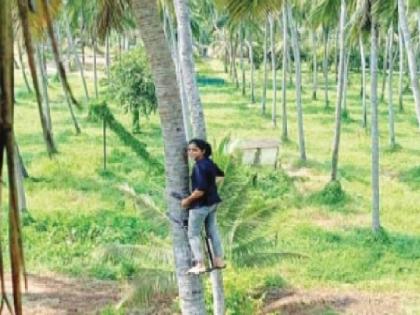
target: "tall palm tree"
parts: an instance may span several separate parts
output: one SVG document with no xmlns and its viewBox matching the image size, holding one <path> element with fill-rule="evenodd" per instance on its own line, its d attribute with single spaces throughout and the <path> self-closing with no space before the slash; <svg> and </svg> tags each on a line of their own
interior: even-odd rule
<svg viewBox="0 0 420 315">
<path fill-rule="evenodd" d="M 378 84 L 377 80 L 378 72 L 378 29 L 377 18 L 375 10 L 379 2 L 378 0 L 370 0 L 371 32 L 371 54 L 370 58 L 371 78 L 371 94 L 370 98 L 371 102 L 371 131 L 372 169 L 371 173 L 372 189 L 372 228 L 375 233 L 380 231 L 380 203 L 379 180 L 379 144 L 378 121 L 378 103 L 377 88 Z"/>
<path fill-rule="evenodd" d="M 239 32 L 240 44 L 240 49 L 239 47 L 240 53 L 239 51 L 240 57 L 240 63 L 242 78 L 242 95 L 245 96 L 246 94 L 246 74 L 244 62 L 244 45 L 245 29 L 242 24 L 240 24 L 238 32 Z"/>
<path fill-rule="evenodd" d="M 89 98 L 89 95 L 86 81 L 84 73 L 84 68 L 80 60 L 76 47 L 74 43 L 73 38 L 71 31 L 70 24 L 67 17 L 66 12 L 64 15 L 63 13 L 64 21 L 65 25 L 64 25 L 66 32 L 68 45 L 71 50 L 74 57 L 76 61 L 77 67 L 79 68 L 80 76 L 82 80 L 85 96 L 86 100 L 90 99 Z"/>
<path fill-rule="evenodd" d="M 13 92 L 14 86 L 14 53 L 12 19 L 12 1 L 7 0 L 0 2 L 0 20 L 2 24 L 0 31 L 0 114 L 0 171 L 2 171 L 4 161 L 3 156 L 6 151 L 6 163 L 8 171 L 9 199 L 9 249 L 10 253 L 13 296 L 14 314 L 18 315 L 22 315 L 21 278 L 23 269 L 24 271 L 22 240 L 20 228 L 20 219 L 18 205 L 17 178 L 16 169 L 15 149 L 14 124 L 13 112 L 14 102 Z M 4 270 L 3 249 L 0 245 L 0 277 L 2 291 L 1 296 L 1 303 L 2 307 L 6 304 L 12 314 L 8 298 L 4 291 L 5 287 Z"/>
<path fill-rule="evenodd" d="M 404 109 L 403 104 L 403 94 L 404 86 L 403 88 L 404 67 L 404 62 L 405 58 L 404 49 L 404 45 L 403 38 L 400 25 L 400 21 L 398 21 L 398 30 L 399 50 L 399 79 L 398 84 L 399 100 L 398 105 L 399 103 L 399 109 L 400 113 Z"/>
<path fill-rule="evenodd" d="M 337 101 L 336 105 L 335 126 L 334 142 L 333 145 L 332 160 L 331 181 L 337 181 L 337 173 L 339 150 L 340 141 L 341 133 L 341 127 L 343 94 L 344 86 L 345 66 L 344 37 L 344 33 L 346 13 L 346 4 L 345 0 L 341 0 L 340 18 L 339 31 L 339 78 L 337 86 Z"/>
<path fill-rule="evenodd" d="M 418 80 L 417 72 L 417 68 L 414 50 L 411 42 L 411 38 L 408 27 L 408 23 L 407 19 L 405 1 L 403 0 L 398 0 L 398 13 L 399 21 L 401 29 L 408 58 L 408 63 L 413 95 L 414 96 L 416 117 L 417 117 L 418 126 L 420 129 L 420 88 Z"/>
<path fill-rule="evenodd" d="M 317 27 L 321 26 L 323 34 L 324 40 L 323 72 L 324 82 L 325 108 L 329 108 L 329 98 L 328 91 L 329 87 L 328 74 L 329 44 L 329 38 L 331 31 L 335 26 L 339 18 L 340 6 L 339 8 L 340 2 L 335 0 L 322 0 L 317 2 L 313 9 L 311 15 L 311 23 L 313 27 Z"/>
<path fill-rule="evenodd" d="M 185 154 L 185 132 L 183 127 L 181 101 L 177 84 L 175 69 L 160 21 L 156 2 L 147 0 L 134 0 L 131 5 L 139 27 L 147 55 L 151 64 L 152 74 L 155 82 L 157 99 L 159 104 L 158 109 L 161 120 L 164 141 L 166 180 L 166 198 L 168 206 L 169 215 L 172 219 L 172 228 L 173 248 L 182 314 L 205 314 L 204 295 L 202 285 L 199 277 L 185 274 L 191 265 L 191 254 L 186 233 L 182 226 L 182 222 L 186 219 L 186 213 L 180 206 L 179 201 L 170 196 L 171 191 L 184 192 L 188 191 L 188 166 Z"/>
<path fill-rule="evenodd" d="M 261 106 L 262 114 L 265 114 L 266 108 L 266 98 L 267 92 L 268 72 L 268 66 L 267 68 L 268 62 L 268 57 L 267 59 L 268 51 L 268 37 L 269 23 L 268 18 L 265 19 L 264 38 L 264 62 L 263 60 L 264 67 L 264 71 L 263 90 L 262 95 Z"/>
<path fill-rule="evenodd" d="M 316 30 L 313 30 L 311 33 L 312 41 L 313 57 L 313 61 L 312 68 L 313 74 L 312 87 L 313 85 L 312 99 L 315 100 L 317 99 L 317 41 Z"/>
<path fill-rule="evenodd" d="M 363 35 L 359 33 L 360 60 L 361 58 L 362 84 L 361 82 L 362 87 L 361 92 L 362 90 L 362 126 L 363 128 L 367 128 L 367 116 L 366 95 L 366 60 L 363 39 Z"/>
<path fill-rule="evenodd" d="M 388 61 L 389 61 L 388 70 L 387 82 L 388 88 L 388 117 L 389 139 L 389 144 L 391 148 L 394 148 L 396 144 L 395 137 L 394 119 L 393 98 L 393 90 L 392 92 L 393 87 L 392 83 L 393 73 L 394 60 L 393 55 L 393 38 L 394 34 L 393 25 L 391 22 L 388 32 L 389 41 L 388 56 L 389 56 Z"/>
<path fill-rule="evenodd" d="M 273 97 L 272 98 L 272 122 L 274 129 L 277 125 L 277 106 L 276 102 L 277 96 L 277 87 L 276 64 L 275 43 L 275 21 L 272 15 L 270 15 L 269 18 L 270 32 L 271 58 L 272 80 Z"/>
<path fill-rule="evenodd" d="M 181 64 L 181 71 L 187 93 L 187 98 L 191 111 L 192 117 L 193 133 L 194 137 L 205 139 L 206 137 L 206 130 L 204 114 L 197 83 L 195 70 L 194 67 L 192 37 L 191 29 L 190 14 L 187 0 L 174 0 L 174 5 L 177 18 L 179 47 Z"/>
<path fill-rule="evenodd" d="M 282 13 L 283 37 L 283 45 L 282 68 L 282 133 L 281 137 L 285 142 L 288 138 L 288 132 L 287 109 L 287 79 L 288 49 L 288 31 L 287 14 L 286 10 L 283 10 Z"/>
<path fill-rule="evenodd" d="M 295 83 L 296 97 L 296 101 L 298 132 L 300 158 L 302 161 L 306 161 L 306 152 L 304 132 L 303 114 L 302 103 L 302 89 L 301 78 L 302 74 L 301 71 L 300 50 L 298 41 L 297 28 L 296 24 L 293 18 L 291 9 L 285 0 L 284 5 L 284 10 L 286 10 L 289 22 L 291 33 L 291 40 L 294 56 L 296 82 Z"/>
<path fill-rule="evenodd" d="M 49 111 L 43 111 L 43 102 L 39 86 L 39 83 L 36 68 L 36 64 L 34 58 L 34 51 L 33 47 L 32 38 L 30 31 L 28 15 L 28 2 L 24 0 L 17 0 L 18 8 L 21 26 L 26 50 L 28 59 L 28 63 L 32 78 L 32 80 L 38 107 L 38 111 L 40 116 L 41 125 L 43 132 L 44 141 L 46 145 L 47 151 L 50 156 L 58 152 L 55 144 L 53 135 L 52 126 L 49 122 L 51 120 Z M 49 101 L 44 98 L 44 102 Z"/>
<path fill-rule="evenodd" d="M 42 0 L 41 3 L 43 13 L 45 18 L 47 30 L 51 45 L 55 62 L 60 79 L 63 89 L 65 97 L 76 132 L 78 135 L 80 132 L 80 128 L 76 117 L 74 113 L 73 106 L 74 105 L 80 108 L 81 106 L 77 101 L 73 95 L 73 93 L 69 84 L 64 66 L 61 60 L 60 54 L 53 27 L 51 15 L 49 6 L 46 0 Z"/>
</svg>

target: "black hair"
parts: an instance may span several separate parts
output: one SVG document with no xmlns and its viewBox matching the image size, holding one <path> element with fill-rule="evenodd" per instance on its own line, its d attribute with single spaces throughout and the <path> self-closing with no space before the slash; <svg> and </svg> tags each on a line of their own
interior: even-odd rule
<svg viewBox="0 0 420 315">
<path fill-rule="evenodd" d="M 188 144 L 193 144 L 197 146 L 200 150 L 204 151 L 204 156 L 207 158 L 211 156 L 212 154 L 212 149 L 210 144 L 206 141 L 202 139 L 194 138 L 189 141 Z"/>
</svg>

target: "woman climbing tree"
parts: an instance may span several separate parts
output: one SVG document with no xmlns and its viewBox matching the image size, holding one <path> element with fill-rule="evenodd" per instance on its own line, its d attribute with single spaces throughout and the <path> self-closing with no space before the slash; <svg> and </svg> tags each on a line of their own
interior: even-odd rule
<svg viewBox="0 0 420 315">
<path fill-rule="evenodd" d="M 188 149 L 188 154 L 191 159 L 195 161 L 191 176 L 191 189 L 192 193 L 181 201 L 182 207 L 189 209 L 188 230 L 188 235 L 189 241 L 195 262 L 194 266 L 188 270 L 188 273 L 199 274 L 206 271 L 204 260 L 201 248 L 200 235 L 203 224 L 205 225 L 206 233 L 211 240 L 214 253 L 213 262 L 213 268 L 217 269 L 221 269 L 225 267 L 223 259 L 223 252 L 220 237 L 217 226 L 216 213 L 217 207 L 221 200 L 217 190 L 216 182 L 223 178 L 224 174 L 210 158 L 212 151 L 210 144 L 203 140 L 199 139 L 193 139 L 189 142 Z"/>
</svg>

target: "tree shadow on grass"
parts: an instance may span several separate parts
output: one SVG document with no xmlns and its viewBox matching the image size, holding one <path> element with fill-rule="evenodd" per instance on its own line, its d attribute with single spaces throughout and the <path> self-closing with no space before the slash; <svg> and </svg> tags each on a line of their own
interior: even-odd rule
<svg viewBox="0 0 420 315">
<path fill-rule="evenodd" d="M 406 184 L 411 188 L 414 190 L 420 189 L 420 166 L 416 166 L 405 170 L 401 172 L 399 177 L 401 182 L 405 183 Z"/>
</svg>

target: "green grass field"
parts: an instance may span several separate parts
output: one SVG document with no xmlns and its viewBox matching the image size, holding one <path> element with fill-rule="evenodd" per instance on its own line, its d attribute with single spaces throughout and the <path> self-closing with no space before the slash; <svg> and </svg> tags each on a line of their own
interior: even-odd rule
<svg viewBox="0 0 420 315">
<path fill-rule="evenodd" d="M 384 231 L 374 236 L 370 228 L 370 132 L 361 129 L 360 73 L 351 72 L 347 103 L 349 115 L 343 122 L 338 175 L 345 194 L 335 203 L 321 192 L 329 180 L 330 160 L 334 126 L 335 88 L 334 75 L 330 74 L 330 109 L 324 109 L 323 91 L 318 89 L 318 100 L 312 101 L 311 75 L 303 72 L 303 101 L 306 145 L 308 162 L 299 162 L 295 108 L 295 91 L 293 85 L 289 85 L 287 93 L 289 132 L 290 140 L 281 144 L 280 168 L 276 170 L 265 168 L 251 169 L 244 167 L 238 180 L 245 181 L 253 174 L 258 173 L 258 182 L 247 191 L 248 196 L 228 202 L 234 196 L 240 196 L 239 185 L 229 185 L 229 175 L 223 193 L 225 204 L 219 211 L 227 211 L 227 204 L 232 206 L 233 211 L 267 209 L 269 213 L 250 233 L 272 240 L 276 251 L 295 254 L 281 256 L 273 262 L 253 267 L 230 266 L 225 272 L 225 279 L 228 314 L 253 314 L 263 303 L 264 293 L 274 287 L 308 290 L 351 289 L 375 293 L 413 295 L 420 291 L 420 139 L 415 117 L 412 97 L 409 91 L 404 95 L 405 112 L 399 112 L 396 105 L 396 137 L 399 147 L 393 150 L 388 149 L 387 104 L 380 102 L 380 165 L 381 221 Z M 30 177 L 25 183 L 30 216 L 23 217 L 27 269 L 32 273 L 51 271 L 79 277 L 119 280 L 135 277 L 143 268 L 140 257 L 103 259 L 101 249 L 111 244 L 148 244 L 153 239 L 167 239 L 168 232 L 164 225 L 157 224 L 155 219 L 141 214 L 132 200 L 121 193 L 117 186 L 126 182 L 138 193 L 147 194 L 161 207 L 164 175 L 150 172 L 146 161 L 139 158 L 112 133 L 108 133 L 108 163 L 106 172 L 102 167 L 102 125 L 88 120 L 88 107 L 76 113 L 83 131 L 78 137 L 75 133 L 58 82 L 51 80 L 52 116 L 54 133 L 60 154 L 50 160 L 45 152 L 37 110 L 32 96 L 28 95 L 17 70 L 15 122 L 17 139 Z M 209 141 L 218 143 L 228 135 L 233 139 L 271 138 L 280 139 L 280 115 L 277 130 L 271 127 L 271 89 L 268 93 L 266 116 L 261 115 L 260 102 L 262 74 L 257 79 L 257 104 L 251 104 L 229 80 L 219 61 L 205 60 L 198 63 L 201 95 L 204 102 Z M 152 157 L 163 160 L 162 140 L 158 116 L 141 119 L 142 133 L 136 136 L 147 148 Z M 115 116 L 130 130 L 130 119 L 109 96 L 108 102 Z M 83 99 L 81 83 L 75 72 L 69 77 L 79 99 Z M 405 306 L 405 312 L 420 313 L 420 300 Z M 332 307 L 320 309 L 319 314 L 337 314 Z M 280 114 L 281 97 L 279 80 L 278 110 Z M 397 104 L 397 83 L 395 83 L 394 97 Z"/>
</svg>

